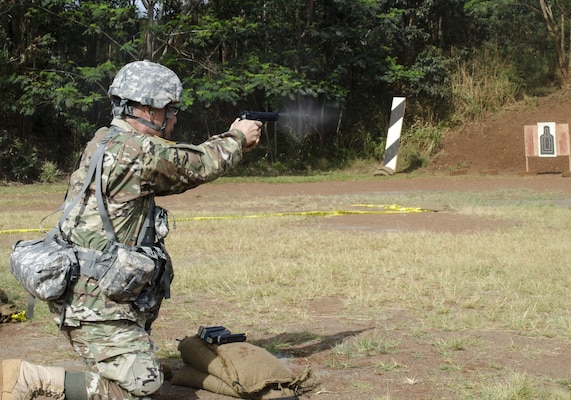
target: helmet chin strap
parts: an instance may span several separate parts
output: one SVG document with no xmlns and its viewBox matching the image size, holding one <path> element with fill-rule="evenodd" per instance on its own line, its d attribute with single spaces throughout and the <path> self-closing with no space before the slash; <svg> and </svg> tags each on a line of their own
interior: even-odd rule
<svg viewBox="0 0 571 400">
<path fill-rule="evenodd" d="M 161 126 L 154 124 L 148 120 L 140 117 L 128 114 L 124 115 L 132 119 L 136 120 L 142 124 L 152 129 L 161 133 L 161 136 L 164 136 L 167 123 L 168 118 L 166 118 Z"/>
<path fill-rule="evenodd" d="M 113 116 L 117 118 L 124 119 L 127 117 L 133 119 L 150 128 L 156 131 L 161 133 L 161 137 L 165 136 L 165 131 L 168 119 L 166 117 L 162 125 L 162 126 L 154 124 L 150 121 L 141 117 L 134 115 L 133 111 L 133 107 L 128 104 L 128 100 L 121 99 L 118 103 L 114 104 L 113 112 Z M 149 112 L 152 114 L 152 111 Z"/>
</svg>

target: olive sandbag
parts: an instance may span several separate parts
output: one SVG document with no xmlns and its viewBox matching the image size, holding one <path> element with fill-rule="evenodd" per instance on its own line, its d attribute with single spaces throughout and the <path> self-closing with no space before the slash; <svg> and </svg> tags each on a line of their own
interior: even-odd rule
<svg viewBox="0 0 571 400">
<path fill-rule="evenodd" d="M 302 390 L 301 383 L 309 377 L 309 367 L 298 377 L 278 359 L 264 349 L 245 342 L 230 343 L 222 345 L 214 345 L 208 344 L 197 336 L 183 338 L 178 347 L 185 365 L 177 371 L 171 380 L 171 384 L 204 389 L 212 392 L 240 398 L 262 399 L 294 397 Z"/>
</svg>

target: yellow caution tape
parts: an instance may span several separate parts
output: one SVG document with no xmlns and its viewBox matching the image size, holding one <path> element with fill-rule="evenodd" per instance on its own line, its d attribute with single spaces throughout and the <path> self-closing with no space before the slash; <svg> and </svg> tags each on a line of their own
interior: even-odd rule
<svg viewBox="0 0 571 400">
<path fill-rule="evenodd" d="M 310 211 L 292 212 L 274 213 L 228 216 L 200 216 L 185 218 L 176 218 L 176 221 L 190 221 L 213 220 L 237 219 L 246 218 L 265 218 L 272 217 L 295 216 L 317 216 L 324 217 L 346 215 L 366 215 L 375 214 L 379 215 L 396 214 L 409 213 L 430 212 L 432 211 L 420 208 L 408 207 L 404 207 L 397 205 L 352 205 L 356 207 L 381 208 L 385 209 L 381 211 L 361 210 L 344 210 L 322 211 Z"/>
<path fill-rule="evenodd" d="M 38 233 L 43 232 L 39 229 L 12 229 L 8 230 L 0 230 L 0 234 L 6 234 L 25 233 Z"/>
<path fill-rule="evenodd" d="M 354 204 L 353 207 L 370 208 L 382 208 L 383 210 L 376 211 L 374 210 L 343 210 L 321 211 L 310 211 L 290 212 L 243 215 L 209 216 L 199 216 L 184 218 L 175 218 L 176 222 L 185 221 L 223 220 L 249 218 L 264 218 L 290 216 L 316 216 L 323 217 L 347 215 L 362 215 L 373 214 L 380 215 L 395 214 L 412 213 L 431 212 L 431 210 L 413 207 L 404 207 L 396 204 L 386 205 Z M 0 234 L 31 233 L 36 233 L 43 232 L 39 229 L 12 229 L 10 230 L 0 230 Z"/>
<path fill-rule="evenodd" d="M 353 204 L 352 206 L 356 207 L 369 208 L 383 208 L 387 210 L 391 210 L 396 212 L 405 213 L 431 212 L 431 210 L 414 207 L 404 207 L 396 204 L 386 205 L 380 205 L 360 204 Z"/>
</svg>

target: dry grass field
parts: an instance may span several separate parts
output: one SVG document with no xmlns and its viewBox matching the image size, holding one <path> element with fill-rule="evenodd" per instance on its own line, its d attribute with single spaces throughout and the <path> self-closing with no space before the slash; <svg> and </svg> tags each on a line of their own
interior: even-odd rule
<svg viewBox="0 0 571 400">
<path fill-rule="evenodd" d="M 160 356 L 176 370 L 182 365 L 177 349 L 178 340 L 195 333 L 199 325 L 225 325 L 235 332 L 247 332 L 249 342 L 269 350 L 295 371 L 311 366 L 311 389 L 302 399 L 571 399 L 570 286 L 571 243 L 568 230 L 571 219 L 571 185 L 558 174 L 481 176 L 476 174 L 461 176 L 421 174 L 415 176 L 373 177 L 305 183 L 261 183 L 227 180 L 159 201 L 177 222 L 167 241 L 176 269 L 173 297 L 166 301 L 152 333 Z M 31 361 L 80 369 L 82 365 L 51 323 L 44 304 L 38 304 L 36 319 L 25 323 L 0 324 L 0 358 L 25 358 Z M 59 187 L 39 186 L 32 188 L 1 188 L 0 230 L 36 227 L 40 218 L 58 207 L 62 195 Z M 36 237 L 36 233 L 0 234 L 0 284 L 23 309 L 27 299 L 8 272 L 9 245 L 23 237 Z M 220 399 L 226 397 L 166 383 L 159 399 Z"/>
</svg>

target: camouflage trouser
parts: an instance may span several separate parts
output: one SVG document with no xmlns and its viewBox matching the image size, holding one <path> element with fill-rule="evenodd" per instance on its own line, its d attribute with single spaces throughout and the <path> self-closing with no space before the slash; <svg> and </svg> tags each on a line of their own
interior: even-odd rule
<svg viewBox="0 0 571 400">
<path fill-rule="evenodd" d="M 64 327 L 63 330 L 76 352 L 83 358 L 88 368 L 86 375 L 87 391 L 88 399 L 92 400 L 123 399 L 135 399 L 147 396 L 159 390 L 163 382 L 163 376 L 159 362 L 153 351 L 153 344 L 147 332 L 132 321 L 104 321 L 106 322 L 82 323 L 80 328 Z"/>
</svg>

